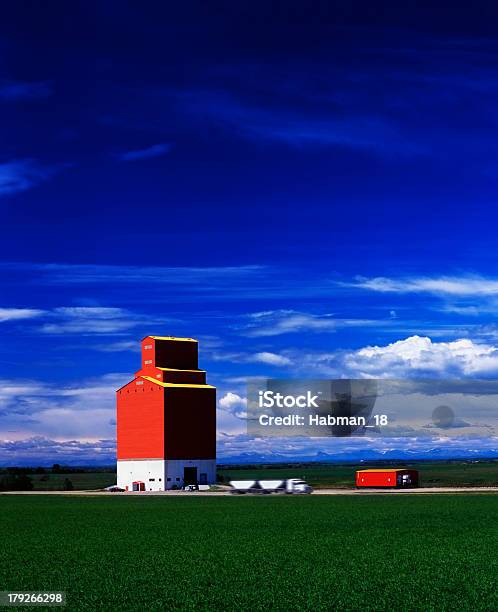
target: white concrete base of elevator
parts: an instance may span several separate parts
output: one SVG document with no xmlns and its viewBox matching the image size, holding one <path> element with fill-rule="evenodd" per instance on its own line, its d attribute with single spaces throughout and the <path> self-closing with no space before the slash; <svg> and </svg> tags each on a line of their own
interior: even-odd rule
<svg viewBox="0 0 498 612">
<path fill-rule="evenodd" d="M 128 491 L 162 491 L 175 488 L 181 488 L 186 484 L 214 484 L 216 480 L 216 459 L 195 459 L 175 460 L 153 459 L 117 460 L 117 486 Z"/>
</svg>

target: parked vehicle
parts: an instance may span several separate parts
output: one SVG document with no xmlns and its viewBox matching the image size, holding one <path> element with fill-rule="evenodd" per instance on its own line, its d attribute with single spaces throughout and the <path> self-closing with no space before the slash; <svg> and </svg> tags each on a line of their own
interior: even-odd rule
<svg viewBox="0 0 498 612">
<path fill-rule="evenodd" d="M 244 480 L 230 481 L 231 491 L 232 494 L 266 494 L 275 493 L 298 494 L 310 494 L 313 490 L 303 479 L 295 479 L 277 480 Z"/>
<path fill-rule="evenodd" d="M 188 492 L 197 491 L 209 491 L 210 489 L 210 485 L 200 484 L 190 484 L 184 486 L 184 490 Z"/>
</svg>

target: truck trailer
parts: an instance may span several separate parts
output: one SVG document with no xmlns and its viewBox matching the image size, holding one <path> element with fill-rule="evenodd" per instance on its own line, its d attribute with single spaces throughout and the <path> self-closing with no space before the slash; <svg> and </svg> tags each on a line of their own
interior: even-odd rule
<svg viewBox="0 0 498 612">
<path fill-rule="evenodd" d="M 232 494 L 267 494 L 274 493 L 297 494 L 310 494 L 313 490 L 303 479 L 295 479 L 275 480 L 244 480 L 230 481 L 231 491 Z"/>
<path fill-rule="evenodd" d="M 393 468 L 383 468 L 379 469 L 370 469 L 360 470 L 356 472 L 356 487 L 363 488 L 363 487 L 378 488 L 409 488 L 418 487 L 419 483 L 418 471 L 413 469 Z"/>
</svg>

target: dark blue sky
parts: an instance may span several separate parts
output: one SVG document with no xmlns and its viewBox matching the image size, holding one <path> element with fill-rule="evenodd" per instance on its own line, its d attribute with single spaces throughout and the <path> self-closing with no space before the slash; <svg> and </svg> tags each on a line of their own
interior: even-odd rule
<svg viewBox="0 0 498 612">
<path fill-rule="evenodd" d="M 465 7 L 447 3 L 298 3 L 210 3 L 18 2 L 2 7 L 0 22 L 0 374 L 4 382 L 0 405 L 3 463 L 59 452 L 71 460 L 101 451 L 107 461 L 113 452 L 113 389 L 138 368 L 137 340 L 149 333 L 200 337 L 202 362 L 226 403 L 220 407 L 220 454 L 258 451 L 238 430 L 237 412 L 244 401 L 243 379 L 248 376 L 495 376 L 498 369 L 496 314 L 498 309 L 497 241 L 498 83 L 498 7 L 492 2 Z M 78 455 L 81 439 L 94 446 Z"/>
</svg>

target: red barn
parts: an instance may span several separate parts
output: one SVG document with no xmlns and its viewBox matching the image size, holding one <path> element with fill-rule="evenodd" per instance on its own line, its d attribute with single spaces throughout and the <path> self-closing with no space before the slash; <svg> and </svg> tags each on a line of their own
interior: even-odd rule
<svg viewBox="0 0 498 612">
<path fill-rule="evenodd" d="M 131 381 L 117 390 L 117 485 L 125 490 L 146 491 L 179 488 L 187 484 L 209 484 L 215 482 L 216 472 L 216 388 L 206 383 L 206 371 L 198 369 L 198 342 L 190 338 L 148 336 L 142 340 L 142 367 Z"/>
<path fill-rule="evenodd" d="M 413 469 L 395 468 L 382 468 L 378 469 L 370 469 L 360 470 L 356 472 L 356 487 L 392 488 L 417 487 L 419 482 L 418 471 Z"/>
</svg>

